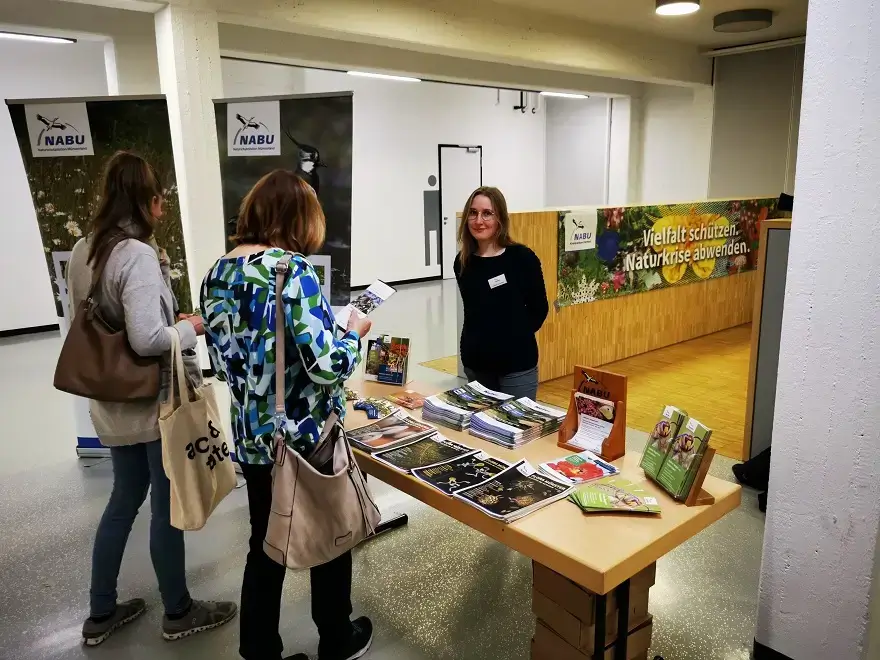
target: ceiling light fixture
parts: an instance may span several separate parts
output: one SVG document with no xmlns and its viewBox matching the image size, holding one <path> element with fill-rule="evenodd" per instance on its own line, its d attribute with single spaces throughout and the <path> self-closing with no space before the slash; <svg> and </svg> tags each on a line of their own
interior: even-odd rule
<svg viewBox="0 0 880 660">
<path fill-rule="evenodd" d="M 664 16 L 678 16 L 690 14 L 697 12 L 700 8 L 700 0 L 656 0 L 656 14 Z"/>
<path fill-rule="evenodd" d="M 0 39 L 4 39 L 26 41 L 46 43 L 65 44 L 71 44 L 76 43 L 77 39 L 71 38 L 50 36 L 38 35 L 5 31 L 0 31 Z"/>
<path fill-rule="evenodd" d="M 741 33 L 761 30 L 771 27 L 773 22 L 773 11 L 765 9 L 746 9 L 725 12 L 719 14 L 714 17 L 714 29 L 717 32 L 730 33 Z"/>
<path fill-rule="evenodd" d="M 392 75 L 368 72 L 352 71 L 347 71 L 348 75 L 359 77 L 373 78 L 377 79 L 398 81 L 403 82 L 422 82 L 419 78 Z"/>
<path fill-rule="evenodd" d="M 543 96 L 564 98 L 575 99 L 586 99 L 590 97 L 586 94 L 574 93 L 555 92 L 549 91 L 543 91 L 539 93 Z"/>
</svg>

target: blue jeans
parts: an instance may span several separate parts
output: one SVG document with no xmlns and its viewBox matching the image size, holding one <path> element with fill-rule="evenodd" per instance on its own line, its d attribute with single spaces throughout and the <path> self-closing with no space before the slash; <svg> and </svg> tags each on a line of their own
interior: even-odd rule
<svg viewBox="0 0 880 660">
<path fill-rule="evenodd" d="M 537 367 L 525 371 L 506 374 L 497 374 L 475 371 L 465 367 L 464 369 L 469 381 L 478 381 L 487 388 L 518 398 L 527 397 L 535 401 L 537 395 L 538 385 L 538 371 Z"/>
<path fill-rule="evenodd" d="M 150 489 L 151 496 L 150 552 L 166 613 L 173 616 L 182 613 L 190 606 L 191 600 L 186 584 L 184 533 L 172 527 L 170 521 L 170 483 L 163 469 L 161 441 L 110 448 L 114 479 L 112 493 L 97 530 L 93 552 L 90 603 L 91 617 L 105 616 L 115 611 L 117 600 L 117 580 L 125 548 L 134 520 Z"/>
</svg>

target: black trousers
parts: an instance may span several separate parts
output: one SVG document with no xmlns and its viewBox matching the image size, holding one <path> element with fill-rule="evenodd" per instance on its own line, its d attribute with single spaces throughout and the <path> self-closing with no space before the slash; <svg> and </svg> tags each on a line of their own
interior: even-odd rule
<svg viewBox="0 0 880 660">
<path fill-rule="evenodd" d="M 287 569 L 269 558 L 263 550 L 263 542 L 266 535 L 272 498 L 272 465 L 242 465 L 242 471 L 247 483 L 251 531 L 250 541 L 242 587 L 240 615 L 240 656 L 246 660 L 281 660 L 283 644 L 279 633 L 280 613 L 283 583 Z M 328 641 L 346 637 L 351 634 L 350 616 L 352 612 L 351 598 L 352 564 L 351 552 L 347 552 L 332 562 L 310 569 L 312 617 L 322 640 Z"/>
</svg>

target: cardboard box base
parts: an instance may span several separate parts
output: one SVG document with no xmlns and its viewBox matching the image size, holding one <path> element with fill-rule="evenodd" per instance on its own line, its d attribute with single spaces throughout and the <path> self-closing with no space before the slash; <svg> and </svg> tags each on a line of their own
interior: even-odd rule
<svg viewBox="0 0 880 660">
<path fill-rule="evenodd" d="M 544 625 L 538 621 L 531 647 L 531 660 L 592 660 L 592 655 L 584 653 L 569 644 Z M 652 634 L 652 619 L 650 615 L 640 626 L 630 633 L 627 639 L 627 660 L 640 660 L 646 656 L 651 644 Z M 604 660 L 614 660 L 614 647 L 610 646 L 605 649 Z"/>
</svg>

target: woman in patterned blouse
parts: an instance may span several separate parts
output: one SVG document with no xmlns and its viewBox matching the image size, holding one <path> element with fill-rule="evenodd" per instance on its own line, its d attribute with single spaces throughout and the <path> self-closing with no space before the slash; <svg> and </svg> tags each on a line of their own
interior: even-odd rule
<svg viewBox="0 0 880 660">
<path fill-rule="evenodd" d="M 360 359 L 360 339 L 370 330 L 370 321 L 353 314 L 345 333 L 337 332 L 335 319 L 313 266 L 302 254 L 315 254 L 325 242 L 325 217 L 313 189 L 293 172 L 277 170 L 263 177 L 243 199 L 237 225 L 236 248 L 214 264 L 202 283 L 201 300 L 210 359 L 217 377 L 228 382 L 232 397 L 232 425 L 237 457 L 247 483 L 251 528 L 250 545 L 242 586 L 240 655 L 247 660 L 281 660 L 283 647 L 279 629 L 281 595 L 286 568 L 270 559 L 263 551 L 272 497 L 272 441 L 275 428 L 275 314 L 274 268 L 286 253 L 294 253 L 283 292 L 286 337 L 285 394 L 288 445 L 305 454 L 316 444 L 327 418 L 335 411 L 342 419 L 346 409 L 343 385 Z M 320 634 L 319 660 L 345 660 L 362 656 L 372 640 L 372 623 L 365 617 L 350 622 L 352 563 L 350 552 L 311 571 L 312 616 Z M 301 660 L 307 657 L 299 653 L 288 660 Z"/>
</svg>

